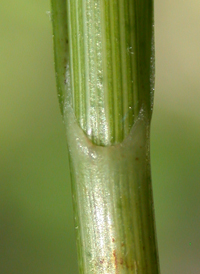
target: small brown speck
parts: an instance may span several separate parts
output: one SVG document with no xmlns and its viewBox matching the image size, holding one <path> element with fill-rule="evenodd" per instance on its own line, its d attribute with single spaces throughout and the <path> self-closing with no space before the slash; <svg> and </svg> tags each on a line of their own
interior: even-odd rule
<svg viewBox="0 0 200 274">
<path fill-rule="evenodd" d="M 112 242 L 115 242 L 115 240 L 116 239 L 112 238 Z"/>
<path fill-rule="evenodd" d="M 114 249 L 113 254 L 115 261 L 115 266 L 117 269 L 117 262 L 116 251 Z"/>
<path fill-rule="evenodd" d="M 137 161 L 139 161 L 139 158 L 137 157 L 134 159 Z"/>
</svg>

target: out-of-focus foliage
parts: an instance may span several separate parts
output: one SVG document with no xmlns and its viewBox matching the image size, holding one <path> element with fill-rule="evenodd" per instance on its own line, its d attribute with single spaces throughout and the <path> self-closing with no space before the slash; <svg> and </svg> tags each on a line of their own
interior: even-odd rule
<svg viewBox="0 0 200 274">
<path fill-rule="evenodd" d="M 75 238 L 74 234 L 67 151 L 64 129 L 57 99 L 54 76 L 51 23 L 49 14 L 50 6 L 49 1 L 1 0 L 0 17 L 0 33 L 1 37 L 0 48 L 0 81 L 1 85 L 0 96 L 0 231 L 0 273 L 5 274 L 66 274 L 77 274 Z M 200 37 L 199 30 L 200 2 L 196 0 L 185 2 L 181 0 L 169 1 L 157 1 L 155 3 L 156 67 L 156 81 L 155 104 L 152 124 L 151 147 L 152 169 L 157 229 L 162 274 L 196 274 L 200 273 L 200 198 L 200 91 Z"/>
</svg>

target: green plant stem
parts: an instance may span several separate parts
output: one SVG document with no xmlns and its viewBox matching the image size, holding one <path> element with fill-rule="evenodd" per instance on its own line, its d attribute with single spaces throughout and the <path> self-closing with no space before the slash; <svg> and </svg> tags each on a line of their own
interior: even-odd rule
<svg viewBox="0 0 200 274">
<path fill-rule="evenodd" d="M 55 56 L 58 92 L 61 98 L 60 102 L 66 128 L 69 151 L 72 180 L 72 188 L 79 263 L 80 274 L 159 274 L 159 268 L 155 232 L 150 170 L 149 141 L 149 130 L 152 111 L 154 78 L 153 71 L 154 67 L 153 46 L 153 4 L 151 0 L 64 0 L 52 0 Z"/>
</svg>

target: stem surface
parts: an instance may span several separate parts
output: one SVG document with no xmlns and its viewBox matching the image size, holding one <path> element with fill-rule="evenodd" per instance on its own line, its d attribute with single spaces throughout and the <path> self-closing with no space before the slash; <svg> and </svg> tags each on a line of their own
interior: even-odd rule
<svg viewBox="0 0 200 274">
<path fill-rule="evenodd" d="M 65 123 L 70 156 L 75 221 L 80 274 L 159 274 L 159 268 L 155 232 L 150 167 L 149 144 L 149 132 L 153 101 L 154 79 L 153 17 L 153 0 L 52 0 L 52 4 L 55 56 L 55 62 L 59 100 Z"/>
</svg>

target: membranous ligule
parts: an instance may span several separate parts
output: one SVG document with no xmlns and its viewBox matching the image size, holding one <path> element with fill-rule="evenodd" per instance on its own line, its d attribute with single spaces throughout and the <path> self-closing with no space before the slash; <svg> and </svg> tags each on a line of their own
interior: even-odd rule
<svg viewBox="0 0 200 274">
<path fill-rule="evenodd" d="M 66 103 L 65 108 L 65 121 L 70 157 L 74 206 L 75 214 L 75 221 L 78 245 L 82 247 L 79 251 L 79 264 L 81 273 L 92 273 L 112 274 L 116 273 L 151 274 L 157 274 L 157 256 L 155 243 L 154 226 L 153 206 L 150 173 L 149 158 L 149 122 L 146 116 L 145 110 L 141 109 L 137 119 L 132 127 L 128 136 L 119 144 L 107 146 L 99 146 L 93 143 L 85 134 L 76 120 L 75 115 L 70 103 Z M 83 251 L 87 256 L 82 256 Z M 155 266 L 152 267 L 152 261 Z"/>
</svg>

